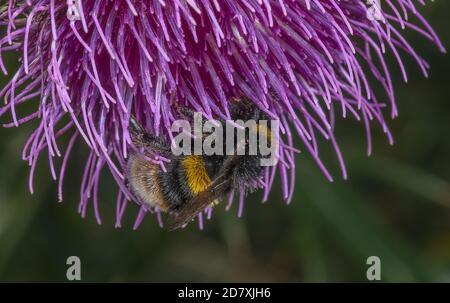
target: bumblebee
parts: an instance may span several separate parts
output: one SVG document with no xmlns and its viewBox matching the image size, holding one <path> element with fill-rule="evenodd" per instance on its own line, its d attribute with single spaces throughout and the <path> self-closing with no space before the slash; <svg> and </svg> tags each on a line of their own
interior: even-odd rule
<svg viewBox="0 0 450 303">
<path fill-rule="evenodd" d="M 245 141 L 245 155 L 232 154 L 225 152 L 221 155 L 184 155 L 176 156 L 172 153 L 170 144 L 163 139 L 145 131 L 136 118 L 131 117 L 129 125 L 130 138 L 137 151 L 131 151 L 127 163 L 127 182 L 130 189 L 139 203 L 144 203 L 153 209 L 158 209 L 169 214 L 168 228 L 172 230 L 185 226 L 201 212 L 229 195 L 233 189 L 239 190 L 243 188 L 250 192 L 255 189 L 251 184 L 263 176 L 264 168 L 260 164 L 261 154 L 248 155 L 248 140 Z M 245 121 L 252 120 L 257 122 L 256 132 L 264 131 L 264 135 L 270 139 L 271 135 L 269 128 L 260 126 L 259 121 L 267 119 L 267 115 L 246 98 L 238 98 L 231 102 L 230 114 L 232 119 Z M 149 154 L 158 154 L 170 160 L 165 166 L 165 169 L 150 159 Z M 179 112 L 190 118 L 194 112 L 185 108 L 180 108 Z M 225 150 L 233 147 L 224 146 Z M 217 120 L 222 124 L 226 121 Z"/>
</svg>

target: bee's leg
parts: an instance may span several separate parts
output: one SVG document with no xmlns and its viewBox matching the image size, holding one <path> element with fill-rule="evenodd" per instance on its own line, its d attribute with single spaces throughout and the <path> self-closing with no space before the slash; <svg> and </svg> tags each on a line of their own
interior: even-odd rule
<svg viewBox="0 0 450 303">
<path fill-rule="evenodd" d="M 137 121 L 135 117 L 131 115 L 130 118 L 128 129 L 132 143 L 138 148 L 144 148 L 145 150 L 149 150 L 155 153 L 167 154 L 171 153 L 171 149 L 169 145 L 161 138 L 148 133 L 144 129 Z"/>
<path fill-rule="evenodd" d="M 184 106 L 179 103 L 176 97 L 176 92 L 175 90 L 170 93 L 170 103 L 173 108 L 175 108 L 182 118 L 188 119 L 192 121 L 193 120 L 195 111 L 189 108 Z"/>
</svg>

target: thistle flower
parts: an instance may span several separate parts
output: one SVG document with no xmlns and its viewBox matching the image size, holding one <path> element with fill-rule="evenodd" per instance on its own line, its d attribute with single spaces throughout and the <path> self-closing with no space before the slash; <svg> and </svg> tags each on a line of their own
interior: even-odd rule
<svg viewBox="0 0 450 303">
<path fill-rule="evenodd" d="M 280 120 L 282 135 L 279 165 L 267 170 L 262 185 L 266 202 L 276 173 L 281 176 L 283 197 L 288 203 L 293 196 L 295 171 L 293 137 L 298 136 L 302 143 L 301 148 L 311 155 L 328 180 L 332 181 L 331 175 L 319 157 L 318 140 L 327 140 L 334 147 L 344 178 L 348 175 L 333 131 L 337 117 L 350 117 L 363 123 L 367 131 L 368 153 L 371 153 L 371 120 L 380 124 L 390 143 L 394 141 L 385 120 L 384 115 L 397 116 L 393 85 L 385 59 L 386 53 L 392 53 L 406 82 L 407 76 L 402 56 L 411 55 L 426 77 L 428 66 L 403 36 L 401 31 L 409 29 L 422 35 L 444 52 L 444 48 L 426 20 L 419 13 L 415 3 L 424 4 L 422 0 L 384 0 L 380 9 L 374 1 L 350 0 L 111 0 L 98 1 L 90 0 L 10 0 L 0 6 L 0 69 L 8 75 L 3 56 L 5 52 L 14 51 L 19 55 L 20 65 L 0 93 L 5 102 L 0 108 L 0 116 L 7 115 L 12 119 L 5 127 L 16 127 L 35 119 L 40 122 L 23 148 L 23 158 L 30 166 L 29 188 L 33 193 L 33 177 L 38 158 L 47 152 L 53 178 L 59 182 L 59 200 L 63 198 L 63 179 L 73 146 L 78 141 L 84 142 L 90 149 L 81 183 L 79 211 L 84 218 L 91 199 L 97 222 L 101 223 L 97 193 L 101 170 L 107 166 L 118 185 L 116 226 L 120 225 L 130 195 L 124 183 L 124 169 L 130 142 L 128 123 L 131 113 L 141 118 L 148 131 L 163 136 L 170 137 L 170 125 L 178 117 L 169 97 L 173 93 L 179 102 L 209 117 L 229 118 L 229 99 L 245 94 L 272 118 Z M 17 112 L 24 103 L 33 103 L 36 111 L 22 118 Z M 387 94 L 378 99 L 371 85 L 378 81 Z M 71 137 L 64 151 L 58 144 L 58 138 Z M 241 191 L 239 198 L 239 216 L 243 212 L 244 195 Z M 135 227 L 139 225 L 147 210 L 142 206 Z"/>
</svg>

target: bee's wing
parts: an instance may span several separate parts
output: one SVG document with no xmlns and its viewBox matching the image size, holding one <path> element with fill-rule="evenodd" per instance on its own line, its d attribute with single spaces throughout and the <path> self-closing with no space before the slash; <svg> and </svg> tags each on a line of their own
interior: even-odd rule
<svg viewBox="0 0 450 303">
<path fill-rule="evenodd" d="M 231 185 L 231 180 L 229 174 L 230 170 L 235 164 L 238 157 L 236 156 L 230 156 L 225 162 L 221 170 L 208 188 L 197 195 L 190 201 L 178 212 L 169 216 L 168 227 L 169 230 L 174 230 L 183 227 L 195 218 L 198 214 L 206 209 L 215 200 L 223 196 L 229 189 Z"/>
<path fill-rule="evenodd" d="M 230 184 L 230 180 L 224 180 L 224 181 L 214 186 L 209 187 L 208 189 L 200 193 L 189 202 L 189 204 L 182 208 L 180 212 L 174 214 L 169 217 L 168 226 L 168 230 L 174 230 L 180 228 L 184 226 L 193 220 L 198 214 L 206 209 L 215 200 L 224 195 L 229 188 Z"/>
<path fill-rule="evenodd" d="M 139 148 L 149 149 L 153 152 L 164 154 L 170 154 L 171 152 L 170 146 L 164 141 L 160 138 L 146 132 L 144 128 L 137 121 L 135 117 L 131 115 L 130 117 L 128 129 L 131 139 L 134 145 Z"/>
</svg>

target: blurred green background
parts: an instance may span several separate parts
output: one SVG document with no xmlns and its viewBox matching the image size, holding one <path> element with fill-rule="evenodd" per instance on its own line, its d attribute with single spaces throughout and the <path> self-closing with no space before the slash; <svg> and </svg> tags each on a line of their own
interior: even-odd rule
<svg viewBox="0 0 450 303">
<path fill-rule="evenodd" d="M 334 153 L 325 145 L 321 152 L 337 180 L 329 184 L 305 152 L 297 157 L 297 179 L 295 196 L 290 207 L 280 200 L 281 194 L 277 183 L 266 206 L 261 204 L 259 193 L 247 198 L 243 218 L 238 219 L 236 206 L 226 213 L 221 206 L 204 231 L 199 231 L 194 224 L 185 230 L 169 232 L 160 229 L 153 217 L 148 216 L 137 231 L 131 230 L 138 208 L 129 204 L 123 229 L 114 229 L 115 186 L 108 173 L 101 181 L 101 206 L 103 225 L 97 225 L 91 208 L 86 219 L 79 217 L 76 211 L 79 197 L 80 169 L 84 163 L 86 147 L 78 144 L 71 159 L 65 182 L 65 201 L 57 204 L 57 185 L 51 181 L 46 157 L 38 164 L 34 196 L 28 192 L 28 166 L 20 160 L 20 150 L 35 124 L 31 123 L 18 129 L 0 129 L 0 281 L 66 281 L 66 259 L 70 256 L 80 256 L 82 265 L 82 280 L 86 282 L 195 282 L 300 282 L 341 282 L 366 281 L 367 256 L 380 256 L 383 282 L 450 281 L 450 76 L 450 56 L 441 55 L 434 46 L 415 33 L 409 32 L 405 35 L 432 67 L 430 80 L 424 79 L 413 61 L 406 59 L 410 83 L 403 84 L 397 67 L 390 68 L 394 77 L 400 117 L 390 123 L 396 142 L 391 148 L 378 126 L 374 128 L 374 156 L 367 158 L 364 127 L 349 120 L 338 122 L 337 133 L 349 170 L 349 181 L 341 181 Z M 450 39 L 450 1 L 441 0 L 430 4 L 422 10 L 448 48 Z M 7 77 L 0 75 L 0 88 L 7 82 Z M 0 122 L 10 121 L 7 114 Z"/>
</svg>

